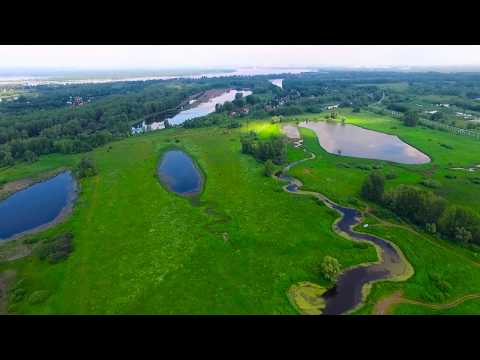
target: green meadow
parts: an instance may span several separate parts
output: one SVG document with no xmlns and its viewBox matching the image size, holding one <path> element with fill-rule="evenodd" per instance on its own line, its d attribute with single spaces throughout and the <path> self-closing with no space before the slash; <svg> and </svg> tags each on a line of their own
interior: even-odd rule
<svg viewBox="0 0 480 360">
<path fill-rule="evenodd" d="M 47 238 L 68 230 L 74 233 L 74 250 L 67 260 L 53 265 L 32 256 L 0 264 L 0 271 L 15 270 L 17 283 L 26 291 L 23 299 L 9 305 L 9 312 L 27 314 L 296 314 L 286 294 L 292 284 L 308 281 L 323 286 L 332 285 L 321 276 L 320 263 L 325 255 L 336 257 L 344 268 L 376 259 L 374 246 L 363 246 L 335 234 L 331 227 L 338 215 L 312 198 L 284 193 L 280 182 L 263 175 L 263 164 L 240 152 L 240 137 L 244 132 L 255 131 L 262 137 L 280 134 L 281 127 L 267 119 L 250 123 L 239 129 L 209 128 L 190 129 L 170 129 L 118 141 L 89 153 L 98 166 L 98 176 L 81 180 L 80 195 L 72 215 L 60 225 L 30 237 L 31 241 Z M 301 164 L 291 170 L 291 174 L 302 180 L 305 189 L 319 191 L 338 203 L 364 209 L 367 205 L 358 197 L 361 184 L 369 172 L 366 167 L 378 166 L 383 173 L 395 172 L 397 178 L 387 181 L 387 189 L 403 183 L 418 185 L 425 178 L 437 180 L 442 186 L 432 190 L 451 201 L 480 211 L 480 187 L 469 180 L 477 174 L 450 169 L 480 164 L 480 142 L 440 131 L 421 128 L 406 128 L 397 120 L 372 114 L 343 112 L 348 123 L 396 135 L 430 156 L 432 163 L 423 165 L 404 165 L 332 155 L 322 150 L 312 130 L 300 129 L 307 149 L 316 153 L 316 159 Z M 403 283 L 381 282 L 374 285 L 365 305 L 355 313 L 369 313 L 378 299 L 400 288 L 409 299 L 442 304 L 465 294 L 480 292 L 480 258 L 474 251 L 427 235 L 405 224 L 393 223 L 398 227 L 388 226 L 367 216 L 368 232 L 385 238 L 398 245 L 415 269 L 415 275 Z M 204 192 L 194 201 L 168 192 L 159 182 L 156 169 L 161 153 L 172 146 L 179 147 L 191 155 L 205 174 Z M 81 156 L 49 155 L 30 165 L 24 164 L 0 170 L 0 183 L 36 175 L 61 167 L 73 167 Z M 395 308 L 395 313 L 480 312 L 480 301 L 473 300 L 448 310 L 438 311 L 419 306 L 403 304 Z M 303 151 L 289 146 L 288 156 L 289 162 L 304 157 Z M 324 114 L 292 117 L 292 121 L 322 119 Z M 48 295 L 41 301 L 31 301 L 31 294 L 40 291 Z"/>
<path fill-rule="evenodd" d="M 24 299 L 10 306 L 10 311 L 18 313 L 133 314 L 295 314 L 285 293 L 294 282 L 307 281 L 327 284 L 320 274 L 318 266 L 325 255 L 336 256 L 345 267 L 375 259 L 375 250 L 371 247 L 364 249 L 332 232 L 330 228 L 337 215 L 312 199 L 292 196 L 282 191 L 280 183 L 263 175 L 263 165 L 240 153 L 240 130 L 230 131 L 218 128 L 191 130 L 174 129 L 131 138 L 97 150 L 91 154 L 99 168 L 99 176 L 82 180 L 79 200 L 71 217 L 59 226 L 35 236 L 40 239 L 68 229 L 74 233 L 74 251 L 66 261 L 53 265 L 42 262 L 33 256 L 0 265 L 0 270 L 13 269 L 27 294 Z M 205 190 L 197 203 L 165 191 L 157 179 L 156 168 L 162 150 L 174 144 L 183 149 L 193 157 L 206 175 Z M 27 299 L 35 291 L 47 291 L 50 295 L 42 304 L 31 304 Z M 67 165 L 73 159 L 66 157 L 58 164 Z M 267 126 L 264 131 L 279 132 L 278 128 Z M 19 168 L 17 173 L 22 176 L 28 172 Z"/>
</svg>

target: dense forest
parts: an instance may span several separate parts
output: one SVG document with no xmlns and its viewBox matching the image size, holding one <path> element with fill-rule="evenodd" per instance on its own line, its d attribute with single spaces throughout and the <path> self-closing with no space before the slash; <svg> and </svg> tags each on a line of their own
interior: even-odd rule
<svg viewBox="0 0 480 360">
<path fill-rule="evenodd" d="M 144 121 L 148 123 L 163 120 L 179 111 L 179 107 L 191 97 L 211 89 L 247 89 L 253 92 L 251 96 L 241 97 L 217 107 L 215 113 L 185 122 L 184 127 L 197 127 L 219 125 L 230 127 L 239 127 L 241 121 L 270 116 L 285 116 L 321 112 L 332 107 L 351 108 L 354 112 L 364 110 L 387 114 L 393 111 L 405 114 L 405 122 L 415 126 L 421 118 L 461 128 L 477 130 L 480 126 L 480 75 L 465 73 L 423 73 L 368 71 L 321 71 L 301 74 L 282 74 L 283 89 L 268 82 L 273 76 L 238 76 L 211 78 L 135 81 L 92 84 L 28 86 L 18 89 L 20 94 L 15 101 L 4 101 L 0 103 L 0 166 L 11 165 L 17 161 L 35 161 L 40 155 L 52 153 L 72 153 L 85 152 L 113 140 L 128 136 L 132 125 Z"/>
</svg>

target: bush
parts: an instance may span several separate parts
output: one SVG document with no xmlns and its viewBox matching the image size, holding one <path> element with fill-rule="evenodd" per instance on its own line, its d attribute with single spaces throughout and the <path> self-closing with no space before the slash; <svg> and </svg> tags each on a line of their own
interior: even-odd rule
<svg viewBox="0 0 480 360">
<path fill-rule="evenodd" d="M 419 183 L 426 187 L 434 189 L 441 187 L 441 184 L 437 181 L 430 179 L 424 179 Z"/>
<path fill-rule="evenodd" d="M 384 191 L 385 180 L 382 174 L 376 172 L 372 172 L 365 180 L 362 186 L 361 191 L 362 198 L 373 201 L 378 202 L 382 199 Z"/>
<path fill-rule="evenodd" d="M 469 181 L 474 184 L 480 185 L 480 178 L 478 177 L 471 177 L 473 178 L 468 178 Z"/>
<path fill-rule="evenodd" d="M 82 158 L 80 162 L 75 169 L 75 173 L 80 180 L 82 178 L 94 176 L 98 173 L 96 166 L 93 160 L 88 158 Z"/>
<path fill-rule="evenodd" d="M 57 236 L 52 239 L 44 241 L 38 245 L 35 249 L 35 255 L 41 260 L 46 260 L 51 263 L 56 263 L 62 260 L 66 259 L 73 250 L 73 233 L 66 233 Z"/>
<path fill-rule="evenodd" d="M 395 172 L 390 172 L 386 174 L 386 180 L 392 180 L 396 178 L 397 178 L 397 176 Z"/>
<path fill-rule="evenodd" d="M 480 243 L 480 218 L 476 213 L 469 209 L 458 206 L 451 206 L 444 211 L 438 222 L 440 232 L 449 238 L 458 242 L 467 243 L 471 242 Z"/>
<path fill-rule="evenodd" d="M 403 120 L 405 125 L 411 127 L 415 127 L 417 124 L 419 119 L 418 114 L 417 112 L 413 111 L 409 111 L 404 115 Z"/>
<path fill-rule="evenodd" d="M 275 166 L 272 160 L 268 159 L 265 163 L 264 174 L 269 177 L 273 175 L 275 171 Z"/>
<path fill-rule="evenodd" d="M 357 168 L 361 169 L 362 170 L 371 171 L 372 169 L 373 168 L 369 165 L 361 164 L 356 166 L 358 167 Z"/>
<path fill-rule="evenodd" d="M 12 290 L 11 290 L 9 294 L 9 302 L 12 303 L 16 303 L 21 301 L 25 298 L 26 292 L 27 291 L 23 288 L 16 288 Z"/>
<path fill-rule="evenodd" d="M 453 150 L 453 147 L 447 144 L 442 143 L 439 145 L 447 149 L 452 150 Z"/>
<path fill-rule="evenodd" d="M 43 303 L 49 296 L 51 294 L 46 290 L 39 290 L 34 292 L 29 296 L 28 301 L 28 303 L 32 305 Z"/>
<path fill-rule="evenodd" d="M 335 280 L 341 269 L 341 266 L 337 259 L 330 256 L 325 256 L 321 265 L 322 271 L 323 274 L 325 278 L 331 281 L 335 281 Z"/>
<path fill-rule="evenodd" d="M 457 177 L 457 176 L 449 174 L 445 175 L 445 178 L 450 179 L 456 179 Z"/>
</svg>

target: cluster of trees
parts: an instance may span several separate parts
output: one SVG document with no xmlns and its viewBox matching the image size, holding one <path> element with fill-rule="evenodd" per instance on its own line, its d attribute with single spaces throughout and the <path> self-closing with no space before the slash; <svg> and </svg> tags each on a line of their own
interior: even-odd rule
<svg viewBox="0 0 480 360">
<path fill-rule="evenodd" d="M 337 259 L 333 257 L 326 255 L 328 256 L 325 256 L 321 264 L 321 269 L 324 277 L 329 280 L 333 282 L 341 271 L 341 265 Z"/>
<path fill-rule="evenodd" d="M 249 154 L 253 156 L 258 160 L 263 162 L 270 160 L 276 164 L 280 164 L 284 163 L 286 156 L 287 151 L 286 140 L 284 136 L 276 136 L 263 140 L 259 139 L 255 133 L 252 133 L 241 138 L 241 149 L 242 153 Z"/>
<path fill-rule="evenodd" d="M 87 158 L 82 158 L 78 165 L 77 165 L 75 169 L 75 173 L 79 179 L 87 177 L 95 176 L 98 172 L 96 165 L 93 159 Z"/>
<path fill-rule="evenodd" d="M 419 117 L 418 112 L 414 111 L 407 111 L 404 115 L 403 117 L 403 121 L 406 126 L 413 127 L 417 126 L 419 119 Z"/>
<path fill-rule="evenodd" d="M 419 226 L 423 227 L 430 233 L 436 233 L 454 241 L 465 243 L 473 243 L 480 244 L 480 216 L 470 209 L 458 206 L 451 205 L 443 198 L 429 191 L 406 185 L 401 185 L 394 189 L 384 193 L 384 178 L 379 172 L 372 172 L 366 179 L 362 187 L 361 194 L 365 199 L 372 201 L 384 206 L 392 211 L 399 216 Z"/>
<path fill-rule="evenodd" d="M 33 110 L 18 111 L 13 114 L 7 113 L 0 113 L 0 166 L 11 165 L 17 160 L 33 161 L 40 155 L 58 152 L 69 154 L 89 151 L 96 147 L 101 146 L 115 139 L 121 138 L 129 135 L 132 124 L 147 118 L 155 119 L 157 115 L 177 106 L 189 96 L 205 89 L 200 85 L 185 85 L 180 82 L 170 81 L 148 85 L 138 86 L 138 92 L 131 92 L 131 87 L 126 85 L 125 93 L 112 95 L 82 106 L 72 108 L 64 105 L 51 109 L 45 108 Z M 114 85 L 122 89 L 122 83 Z M 70 87 L 65 89 L 68 95 Z M 94 88 L 93 84 L 87 87 Z"/>
</svg>

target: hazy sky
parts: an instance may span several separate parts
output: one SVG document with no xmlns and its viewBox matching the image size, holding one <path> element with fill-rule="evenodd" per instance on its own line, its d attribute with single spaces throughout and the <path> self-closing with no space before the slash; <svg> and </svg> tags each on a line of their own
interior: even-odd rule
<svg viewBox="0 0 480 360">
<path fill-rule="evenodd" d="M 480 65 L 480 46 L 474 45 L 434 45 L 385 46 L 381 45 L 275 45 L 190 45 L 115 46 L 87 45 L 62 46 L 42 45 L 17 46 L 0 45 L 0 68 L 31 67 L 39 68 L 46 67 L 105 68 L 155 68 L 180 67 L 282 66 L 396 66 L 461 65 Z"/>
</svg>

